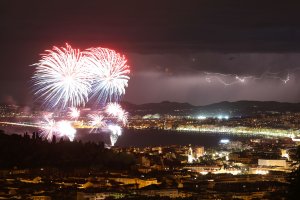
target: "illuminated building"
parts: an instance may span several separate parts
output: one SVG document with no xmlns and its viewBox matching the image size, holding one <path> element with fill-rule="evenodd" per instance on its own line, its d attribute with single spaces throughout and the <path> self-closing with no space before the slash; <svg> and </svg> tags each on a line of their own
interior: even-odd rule
<svg viewBox="0 0 300 200">
<path fill-rule="evenodd" d="M 282 167 L 287 167 L 287 165 L 286 160 L 280 159 L 281 160 L 267 159 L 258 159 L 258 165 L 261 166 L 267 166 Z"/>
</svg>

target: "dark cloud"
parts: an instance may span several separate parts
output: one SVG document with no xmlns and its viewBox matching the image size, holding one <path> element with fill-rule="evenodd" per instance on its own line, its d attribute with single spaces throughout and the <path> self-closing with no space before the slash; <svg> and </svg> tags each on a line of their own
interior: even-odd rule
<svg viewBox="0 0 300 200">
<path fill-rule="evenodd" d="M 244 53 L 230 53 L 208 52 L 197 52 L 199 53 L 183 54 L 179 55 L 175 54 L 128 54 L 129 59 L 134 69 L 133 72 L 138 71 L 155 71 L 170 75 L 178 76 L 188 74 L 193 74 L 202 72 L 230 74 L 235 75 L 248 76 L 246 75 L 261 76 L 264 74 L 276 74 L 279 76 L 285 76 L 289 73 L 293 74 L 300 70 L 300 53 Z"/>
<path fill-rule="evenodd" d="M 273 90 L 273 95 L 262 91 L 258 94 L 254 89 L 257 85 L 251 84 L 246 88 L 235 85 L 225 89 L 205 84 L 195 83 L 196 75 L 203 78 L 203 72 L 221 73 L 229 75 L 236 74 L 241 76 L 246 75 L 259 77 L 266 73 L 273 73 L 277 76 L 284 77 L 288 73 L 298 73 L 300 46 L 300 1 L 258 0 L 235 1 L 231 0 L 218 1 L 206 0 L 182 1 L 177 0 L 163 1 L 142 1 L 138 0 L 116 1 L 81 1 L 77 0 L 69 1 L 30 1 L 2 0 L 0 4 L 0 34 L 1 50 L 0 57 L 1 93 L 14 96 L 22 103 L 26 99 L 31 99 L 28 87 L 34 69 L 29 66 L 38 60 L 39 54 L 55 45 L 61 46 L 67 41 L 75 47 L 83 49 L 92 46 L 101 46 L 115 49 L 128 55 L 129 62 L 132 66 L 133 75 L 126 98 L 136 102 L 158 101 L 167 99 L 199 103 L 222 100 L 247 99 L 260 99 L 264 96 L 278 100 L 294 101 L 299 100 L 299 95 L 291 85 L 287 91 Z M 266 82 L 257 81 L 266 91 L 281 81 L 268 78 Z M 157 73 L 161 76 L 154 81 L 152 76 L 142 74 Z M 149 93 L 141 94 L 141 87 L 148 88 Z M 198 87 L 202 88 L 202 92 L 196 93 Z M 205 88 L 210 91 L 205 95 Z M 224 95 L 214 95 L 224 92 Z"/>
<path fill-rule="evenodd" d="M 181 1 L 172 0 L 168 1 L 89 1 L 85 2 L 79 1 L 11 1 L 1 1 L 1 13 L 2 35 L 5 43 L 36 42 L 43 44 L 50 44 L 68 41 L 83 45 L 91 45 L 105 44 L 130 51 L 162 53 L 173 51 L 237 51 L 299 51 L 299 42 L 300 26 L 298 22 L 300 3 L 293 1 L 279 1 L 275 0 L 261 1 L 256 0 L 236 1 L 216 1 L 207 0 Z"/>
<path fill-rule="evenodd" d="M 143 73 L 135 74 L 130 81 L 130 86 L 127 90 L 127 94 L 125 96 L 125 100 L 136 103 L 145 102 L 159 102 L 170 98 L 174 101 L 185 102 L 189 102 L 195 105 L 203 105 L 226 100 L 227 101 L 248 100 L 275 101 L 280 101 L 299 102 L 299 92 L 298 85 L 300 84 L 300 80 L 292 78 L 290 81 L 284 84 L 277 79 L 268 78 L 257 80 L 250 80 L 244 83 L 237 83 L 230 85 L 225 85 L 218 81 L 214 80 L 208 83 L 204 75 L 199 74 L 180 76 L 168 76 L 155 72 L 145 72 Z M 224 79 L 229 82 L 234 79 Z"/>
</svg>

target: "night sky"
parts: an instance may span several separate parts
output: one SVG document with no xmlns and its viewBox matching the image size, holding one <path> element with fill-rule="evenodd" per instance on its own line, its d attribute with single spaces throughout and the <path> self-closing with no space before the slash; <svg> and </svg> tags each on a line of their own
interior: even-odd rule
<svg viewBox="0 0 300 200">
<path fill-rule="evenodd" d="M 81 1 L 77 0 L 69 1 L 27 1 L 0 0 L 0 38 L 1 42 L 0 67 L 0 101 L 5 103 L 32 104 L 31 79 L 34 67 L 29 65 L 37 62 L 40 54 L 46 49 L 51 49 L 53 45 L 62 47 L 67 41 L 74 48 L 84 49 L 90 47 L 106 47 L 114 49 L 126 55 L 130 64 L 132 73 L 124 100 L 135 103 L 159 102 L 165 100 L 191 103 L 195 105 L 203 105 L 223 101 L 252 100 L 269 100 L 291 102 L 300 102 L 300 2 L 294 1 L 232 0 L 220 1 L 209 0 L 185 1 L 153 1 L 99 1 Z"/>
</svg>

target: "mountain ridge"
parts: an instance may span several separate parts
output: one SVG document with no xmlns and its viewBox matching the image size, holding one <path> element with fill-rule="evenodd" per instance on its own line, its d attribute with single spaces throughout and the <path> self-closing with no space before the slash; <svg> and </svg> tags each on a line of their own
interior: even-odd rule
<svg viewBox="0 0 300 200">
<path fill-rule="evenodd" d="M 275 101 L 258 101 L 242 100 L 240 101 L 231 102 L 229 101 L 224 101 L 210 104 L 202 106 L 195 106 L 191 104 L 187 103 L 164 101 L 157 103 L 134 104 L 127 102 L 121 102 L 122 105 L 129 113 L 134 114 L 142 115 L 151 114 L 160 114 L 183 115 L 194 115 L 198 114 L 210 115 L 225 114 L 233 116 L 250 115 L 266 113 L 271 113 L 294 112 L 300 112 L 300 103 L 279 102 Z"/>
</svg>

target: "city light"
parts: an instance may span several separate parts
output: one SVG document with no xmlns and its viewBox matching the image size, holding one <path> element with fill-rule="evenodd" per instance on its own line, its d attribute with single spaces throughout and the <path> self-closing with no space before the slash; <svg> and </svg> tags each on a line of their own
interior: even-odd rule
<svg viewBox="0 0 300 200">
<path fill-rule="evenodd" d="M 196 117 L 200 120 L 204 120 L 208 118 L 205 116 L 199 115 L 201 116 Z"/>
<path fill-rule="evenodd" d="M 225 144 L 229 143 L 231 141 L 228 139 L 222 139 L 221 138 L 220 143 Z"/>
<path fill-rule="evenodd" d="M 227 120 L 229 119 L 229 116 L 227 115 L 219 115 L 218 114 L 217 119 L 222 120 L 224 119 Z"/>
</svg>

